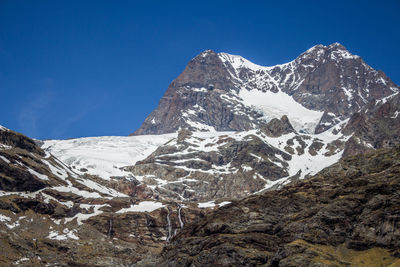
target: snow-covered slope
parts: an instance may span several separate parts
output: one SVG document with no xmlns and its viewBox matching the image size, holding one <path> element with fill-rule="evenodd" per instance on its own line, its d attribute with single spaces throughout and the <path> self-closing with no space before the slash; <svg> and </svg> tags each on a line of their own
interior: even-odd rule
<svg viewBox="0 0 400 267">
<path fill-rule="evenodd" d="M 146 255 L 147 243 L 153 250 L 174 236 L 192 217 L 203 213 L 195 204 L 172 203 L 160 202 L 157 195 L 153 195 L 150 189 L 143 185 L 139 185 L 132 179 L 110 179 L 106 181 L 92 175 L 80 175 L 51 153 L 40 148 L 38 142 L 11 130 L 0 128 L 0 234 L 2 253 L 7 256 L 2 258 L 2 266 L 68 266 L 72 265 L 87 266 L 131 266 L 138 255 Z M 171 137 L 167 136 L 125 137 L 103 137 L 83 140 L 51 141 L 48 146 L 63 148 L 58 153 L 81 159 L 80 164 L 72 160 L 78 168 L 91 163 L 97 167 L 102 174 L 114 174 L 110 164 L 115 165 L 132 164 Z M 93 255 L 95 261 L 79 264 L 71 263 L 71 257 L 65 254 L 83 255 L 81 260 L 86 261 L 88 257 L 88 250 L 94 250 Z M 125 264 L 120 264 L 121 255 L 126 255 Z M 105 255 L 104 260 L 98 260 L 101 256 Z M 60 257 L 66 256 L 65 263 Z M 114 253 L 116 258 L 109 258 Z"/>
<path fill-rule="evenodd" d="M 275 187 L 281 186 L 295 179 L 301 179 L 317 173 L 326 167 L 337 162 L 342 156 L 345 144 L 352 135 L 344 135 L 340 130 L 346 125 L 347 120 L 320 134 L 300 134 L 293 131 L 289 132 L 282 132 L 278 135 L 271 135 L 268 131 L 263 129 L 237 132 L 191 132 L 187 130 L 181 130 L 177 137 L 160 147 L 152 154 L 129 169 L 139 181 L 146 184 L 156 192 L 163 197 L 182 200 L 208 201 L 224 197 L 233 198 L 241 197 Z M 275 127 L 278 121 L 283 124 L 284 118 L 275 121 Z"/>
<path fill-rule="evenodd" d="M 110 179 L 110 177 L 130 177 L 130 173 L 119 169 L 125 166 L 134 165 L 137 161 L 145 158 L 155 150 L 159 146 L 165 143 L 176 136 L 176 134 L 165 134 L 161 135 L 133 136 L 131 137 L 113 136 L 93 137 L 80 138 L 67 140 L 50 140 L 44 141 L 42 148 L 55 156 L 69 166 L 76 172 L 80 174 L 87 173 L 98 176 L 106 180 Z"/>
<path fill-rule="evenodd" d="M 252 107 L 264 116 L 260 118 L 268 122 L 274 118 L 280 118 L 285 115 L 287 116 L 294 129 L 298 132 L 314 133 L 315 129 L 319 122 L 323 114 L 323 112 L 308 109 L 297 102 L 289 95 L 280 91 L 275 93 L 270 91 L 263 92 L 258 90 L 241 90 L 239 93 L 239 97 L 243 100 L 242 103 L 247 106 Z"/>
<path fill-rule="evenodd" d="M 177 199 L 191 199 L 198 194 L 207 195 L 201 199 L 208 200 L 213 200 L 208 193 L 200 192 L 213 184 L 217 180 L 221 187 L 227 187 L 231 180 L 243 178 L 243 184 L 256 182 L 252 189 L 242 191 L 242 195 L 273 187 L 275 185 L 284 183 L 291 177 L 303 178 L 308 175 L 312 175 L 339 160 L 343 152 L 343 146 L 337 148 L 335 143 L 342 143 L 348 140 L 349 136 L 344 136 L 339 131 L 346 123 L 346 121 L 321 134 L 299 134 L 294 132 L 275 137 L 270 137 L 258 130 L 254 130 L 239 132 L 193 132 L 190 137 L 178 137 L 177 133 L 160 135 L 148 135 L 125 137 L 112 136 L 81 138 L 69 140 L 53 140 L 45 141 L 41 148 L 55 156 L 79 174 L 86 173 L 99 176 L 105 180 L 109 180 L 114 177 L 131 177 L 165 197 L 170 197 L 164 190 L 178 192 L 178 197 L 171 197 Z M 292 103 L 292 115 L 305 120 L 321 115 L 319 114 L 308 114 Z M 276 107 L 279 103 L 271 101 L 271 112 L 276 112 L 273 117 L 278 117 L 283 111 Z M 219 197 L 228 195 L 223 192 L 231 189 L 218 189 L 220 193 Z M 249 100 L 256 104 L 259 98 Z M 253 144 L 256 138 L 260 143 Z M 134 164 L 140 160 L 141 164 Z M 209 192 L 213 192 L 210 187 Z"/>
</svg>

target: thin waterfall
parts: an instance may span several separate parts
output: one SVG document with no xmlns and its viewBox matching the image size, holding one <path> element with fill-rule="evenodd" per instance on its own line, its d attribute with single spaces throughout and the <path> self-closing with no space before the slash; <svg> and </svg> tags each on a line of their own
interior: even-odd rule
<svg viewBox="0 0 400 267">
<path fill-rule="evenodd" d="M 180 204 L 178 204 L 178 217 L 181 229 L 183 228 L 184 224 L 181 217 L 181 213 L 182 205 Z"/>
<path fill-rule="evenodd" d="M 108 237 L 111 238 L 112 231 L 113 221 L 112 216 L 109 221 L 109 224 Z"/>
<path fill-rule="evenodd" d="M 169 242 L 172 237 L 172 230 L 170 218 L 170 213 L 168 208 L 167 207 L 168 212 L 167 217 L 168 230 L 168 234 L 166 242 L 169 243 Z"/>
</svg>

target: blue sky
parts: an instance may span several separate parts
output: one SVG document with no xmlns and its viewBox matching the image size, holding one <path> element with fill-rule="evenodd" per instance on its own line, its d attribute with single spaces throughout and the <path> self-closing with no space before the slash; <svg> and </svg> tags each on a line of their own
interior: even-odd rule
<svg viewBox="0 0 400 267">
<path fill-rule="evenodd" d="M 0 0 L 0 124 L 38 139 L 56 138 L 61 139 L 86 136 L 113 135 L 127 135 L 137 129 L 149 113 L 155 108 L 170 82 L 180 74 L 189 60 L 202 51 L 208 49 L 240 55 L 260 65 L 273 65 L 290 61 L 313 45 L 340 42 L 351 52 L 361 56 L 372 67 L 383 70 L 395 83 L 400 84 L 400 69 L 398 63 L 400 56 L 400 24 L 398 16 L 400 9 L 400 1 L 141 1 L 28 1 Z"/>
</svg>

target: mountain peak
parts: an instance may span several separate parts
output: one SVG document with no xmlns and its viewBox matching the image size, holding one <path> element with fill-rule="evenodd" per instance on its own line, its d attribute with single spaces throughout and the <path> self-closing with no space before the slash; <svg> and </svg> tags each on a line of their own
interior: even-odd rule
<svg viewBox="0 0 400 267">
<path fill-rule="evenodd" d="M 321 44 L 315 45 L 299 56 L 300 59 L 314 59 L 318 61 L 322 60 L 326 58 L 329 58 L 335 61 L 342 60 L 352 59 L 356 59 L 361 58 L 357 55 L 355 55 L 351 53 L 341 44 L 337 42 L 336 42 L 326 46 Z"/>
<path fill-rule="evenodd" d="M 330 54 L 331 59 L 333 59 L 335 60 L 339 58 L 346 59 L 357 59 L 360 57 L 358 56 L 353 54 L 348 51 L 344 46 L 337 42 L 328 46 L 327 49 Z"/>
<path fill-rule="evenodd" d="M 336 42 L 331 44 L 327 47 L 330 48 L 335 48 L 341 50 L 347 50 L 343 45 L 338 42 Z"/>
<path fill-rule="evenodd" d="M 343 45 L 338 42 L 336 42 L 326 46 L 321 44 L 319 44 L 315 45 L 308 50 L 306 51 L 311 51 L 317 49 L 322 49 L 327 50 L 325 49 L 334 50 L 347 50 Z"/>
<path fill-rule="evenodd" d="M 218 54 L 214 51 L 210 49 L 209 49 L 207 50 L 206 50 L 197 55 L 195 58 L 205 58 L 210 56 L 214 56 Z"/>
<path fill-rule="evenodd" d="M 262 69 L 269 68 L 267 67 L 258 65 L 246 59 L 239 55 L 234 55 L 222 52 L 217 54 L 224 63 L 229 63 L 232 67 L 236 69 L 245 68 L 250 69 L 254 71 Z"/>
<path fill-rule="evenodd" d="M 158 134 L 175 132 L 181 127 L 196 131 L 237 131 L 254 129 L 265 125 L 272 119 L 287 115 L 292 126 L 297 132 L 320 133 L 348 118 L 365 105 L 393 94 L 394 86 L 388 79 L 369 67 L 357 56 L 352 55 L 341 43 L 334 43 L 327 46 L 320 44 L 309 49 L 291 62 L 268 67 L 255 64 L 241 56 L 224 53 L 217 53 L 212 50 L 205 50 L 188 63 L 184 71 L 172 82 L 161 100 L 157 109 L 150 114 L 141 127 L 133 134 Z"/>
</svg>

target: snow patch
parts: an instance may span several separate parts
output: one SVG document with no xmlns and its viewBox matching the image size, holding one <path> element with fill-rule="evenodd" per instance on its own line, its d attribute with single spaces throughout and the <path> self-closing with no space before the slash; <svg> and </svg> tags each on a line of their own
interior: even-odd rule
<svg viewBox="0 0 400 267">
<path fill-rule="evenodd" d="M 93 207 L 94 210 L 93 213 L 87 214 L 78 213 L 73 217 L 69 218 L 65 218 L 65 223 L 70 222 L 74 220 L 75 219 L 77 219 L 78 226 L 83 224 L 82 222 L 90 218 L 101 214 L 104 211 L 99 210 L 100 208 L 105 207 L 110 207 L 110 205 L 108 204 L 96 205 L 84 204 L 80 204 L 80 208 L 82 208 L 89 209 Z"/>
<path fill-rule="evenodd" d="M 11 221 L 11 218 L 2 214 L 0 214 L 0 222 L 4 222 L 9 221 L 7 222 Z"/>
<path fill-rule="evenodd" d="M 224 201 L 218 204 L 220 208 L 221 207 L 231 203 L 230 201 Z"/>
<path fill-rule="evenodd" d="M 17 266 L 26 261 L 30 261 L 30 259 L 25 257 L 22 258 L 14 262 L 14 265 Z"/>
<path fill-rule="evenodd" d="M 281 92 L 274 93 L 270 91 L 263 92 L 258 90 L 246 90 L 244 89 L 239 92 L 239 96 L 243 99 L 242 103 L 247 106 L 252 107 L 263 114 L 263 120 L 269 121 L 274 118 L 280 119 L 283 115 L 287 116 L 294 129 L 299 132 L 313 133 L 323 114 L 323 112 L 319 111 L 309 110 L 297 102 L 290 96 L 285 93 Z"/>
<path fill-rule="evenodd" d="M 214 127 L 203 123 L 197 122 L 191 120 L 187 120 L 186 123 L 190 126 L 196 130 L 203 131 L 214 132 L 216 131 Z"/>
<path fill-rule="evenodd" d="M 12 147 L 11 146 L 0 143 L 0 149 L 7 150 L 11 149 Z"/>
<path fill-rule="evenodd" d="M 134 212 L 151 212 L 157 209 L 164 207 L 164 206 L 162 203 L 153 201 L 143 201 L 136 205 L 130 205 L 132 206 L 128 208 L 124 208 L 118 211 L 117 212 L 117 213 Z"/>
<path fill-rule="evenodd" d="M 253 63 L 246 59 L 238 55 L 233 55 L 225 53 L 220 53 L 218 54 L 221 60 L 225 63 L 229 63 L 235 70 L 243 68 L 246 68 L 255 71 L 267 68 Z"/>
<path fill-rule="evenodd" d="M 194 92 L 205 92 L 209 91 L 205 88 L 203 87 L 201 88 L 192 88 L 190 89 Z"/>
<path fill-rule="evenodd" d="M 1 159 L 7 163 L 8 164 L 12 163 L 8 160 L 8 159 L 1 155 L 0 154 L 0 159 Z"/>
<path fill-rule="evenodd" d="M 90 192 L 82 190 L 80 190 L 74 187 L 60 186 L 59 186 L 51 188 L 53 189 L 60 192 L 70 192 L 83 197 L 86 198 L 102 198 L 102 197 L 99 193 L 95 192 Z"/>
<path fill-rule="evenodd" d="M 381 103 L 382 104 L 384 104 L 389 100 L 398 94 L 399 93 L 398 91 L 390 95 L 379 100 L 376 100 L 375 105 L 377 105 Z"/>
<path fill-rule="evenodd" d="M 63 234 L 58 233 L 60 232 L 55 231 L 51 231 L 47 237 L 48 238 L 54 240 L 65 240 L 70 239 L 79 240 L 79 238 L 75 233 L 78 231 L 76 230 L 70 230 L 67 228 L 63 230 Z"/>
<path fill-rule="evenodd" d="M 48 176 L 43 174 L 41 174 L 32 169 L 28 167 L 28 172 L 40 179 L 43 180 L 49 180 Z"/>
<path fill-rule="evenodd" d="M 351 90 L 349 90 L 344 87 L 340 88 L 342 89 L 346 96 L 349 103 L 352 99 L 353 97 L 353 96 L 351 92 Z"/>
<path fill-rule="evenodd" d="M 51 164 L 46 160 L 42 159 L 41 161 L 46 165 L 47 165 L 52 173 L 61 179 L 64 180 L 68 177 L 68 173 L 64 170 L 61 168 L 56 167 Z"/>
<path fill-rule="evenodd" d="M 214 208 L 216 205 L 214 201 L 207 201 L 209 202 L 198 203 L 198 207 L 201 208 Z"/>
</svg>

